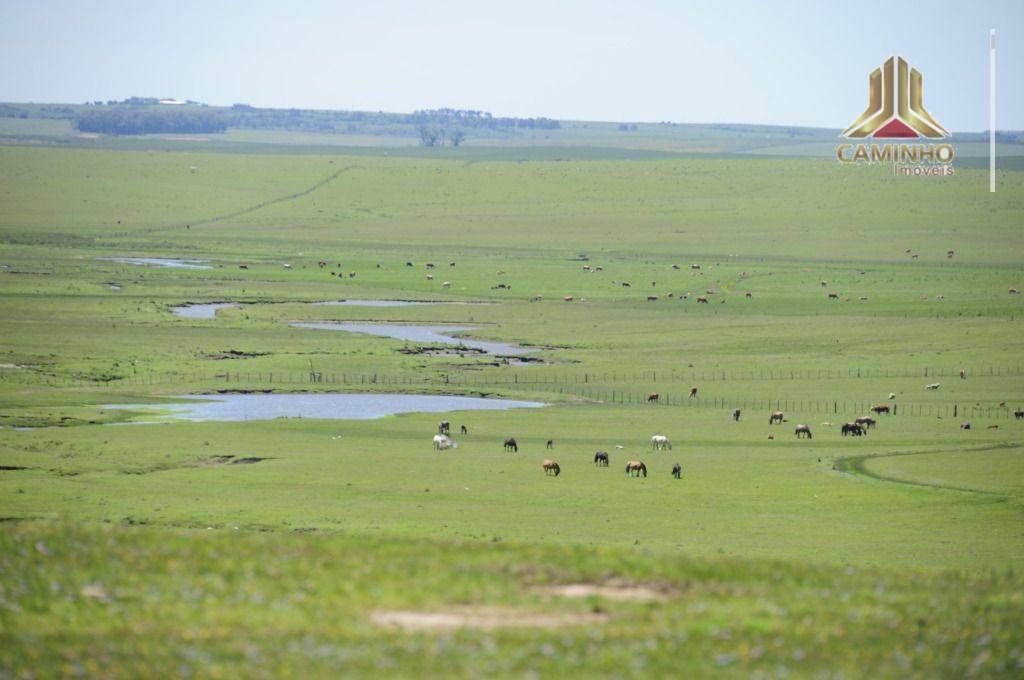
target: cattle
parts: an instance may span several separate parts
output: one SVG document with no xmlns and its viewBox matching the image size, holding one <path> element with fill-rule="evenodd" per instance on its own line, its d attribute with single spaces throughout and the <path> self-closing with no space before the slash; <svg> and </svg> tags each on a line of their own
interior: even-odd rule
<svg viewBox="0 0 1024 680">
<path fill-rule="evenodd" d="M 354 271 L 350 271 L 348 274 L 348 278 L 355 278 L 356 276 L 356 272 Z"/>
<path fill-rule="evenodd" d="M 551 459 L 548 459 L 542 462 L 541 466 L 544 471 L 545 475 L 552 475 L 557 477 L 560 473 L 560 468 L 559 464 L 555 461 Z"/>
<path fill-rule="evenodd" d="M 240 264 L 239 266 L 239 270 L 240 269 L 248 270 L 248 265 L 244 264 Z"/>
<path fill-rule="evenodd" d="M 433 275 L 429 274 L 425 276 L 428 281 L 432 281 L 434 279 Z"/>
<path fill-rule="evenodd" d="M 449 261 L 449 267 L 454 267 L 456 266 L 456 262 L 455 261 L 451 261 L 450 263 Z"/>
<path fill-rule="evenodd" d="M 672 264 L 671 267 L 671 269 L 675 270 L 679 270 L 680 268 L 681 267 L 677 264 Z"/>
<path fill-rule="evenodd" d="M 1011 287 L 1012 288 L 1008 288 L 1008 293 L 1016 295 L 1016 294 L 1020 294 L 1020 292 L 1017 288 Z"/>
<path fill-rule="evenodd" d="M 672 476 L 676 479 L 681 479 L 682 468 L 680 463 L 676 462 L 672 468 Z"/>
<path fill-rule="evenodd" d="M 822 287 L 827 287 L 828 283 L 827 281 L 823 280 L 819 282 Z"/>
<path fill-rule="evenodd" d="M 445 281 L 442 283 L 442 287 L 446 288 L 450 288 L 451 286 L 451 282 L 449 281 Z"/>
<path fill-rule="evenodd" d="M 291 270 L 293 265 L 286 263 L 283 265 L 283 269 L 287 270 Z"/>
<path fill-rule="evenodd" d="M 317 266 L 318 264 L 318 268 L 324 268 L 327 266 L 327 262 L 325 261 L 318 261 Z"/>
<path fill-rule="evenodd" d="M 540 295 L 536 295 L 531 297 L 530 302 L 539 302 L 543 300 L 543 297 Z"/>
<path fill-rule="evenodd" d="M 428 269 L 432 269 L 436 266 L 433 263 L 429 262 L 425 264 L 425 267 Z"/>
<path fill-rule="evenodd" d="M 962 368 L 960 369 L 959 370 L 959 377 L 962 379 L 966 379 L 966 370 Z"/>
<path fill-rule="evenodd" d="M 753 297 L 751 292 L 746 292 L 745 294 L 745 298 L 749 299 Z"/>
<path fill-rule="evenodd" d="M 894 393 L 890 392 L 888 397 L 890 400 L 894 400 L 896 397 L 896 393 Z"/>
<path fill-rule="evenodd" d="M 699 270 L 701 269 L 701 265 L 697 264 L 691 264 L 690 267 L 691 270 Z"/>
<path fill-rule="evenodd" d="M 461 434 L 465 435 L 468 434 L 468 430 L 467 426 L 461 424 L 460 428 Z"/>
<path fill-rule="evenodd" d="M 628 282 L 622 282 L 621 285 L 622 287 L 627 288 L 631 287 L 631 284 Z"/>
<path fill-rule="evenodd" d="M 412 267 L 414 266 L 412 262 L 410 261 L 406 261 L 405 266 L 408 267 Z"/>
<path fill-rule="evenodd" d="M 795 434 L 798 439 L 805 435 L 807 439 L 812 439 L 812 434 L 810 429 L 808 425 L 802 424 L 798 424 L 795 429 Z"/>
<path fill-rule="evenodd" d="M 654 402 L 658 402 L 660 398 L 660 394 L 656 392 L 652 392 L 647 395 L 647 402 L 650 403 Z"/>
<path fill-rule="evenodd" d="M 697 397 L 698 392 L 698 388 L 696 387 L 691 387 L 689 394 L 689 398 L 693 398 Z"/>
<path fill-rule="evenodd" d="M 515 438 L 509 437 L 504 442 L 504 451 L 518 452 L 518 446 Z"/>
<path fill-rule="evenodd" d="M 594 465 L 601 467 L 608 467 L 609 463 L 609 457 L 607 452 L 597 451 L 594 457 Z"/>
<path fill-rule="evenodd" d="M 646 299 L 648 300 L 646 301 L 657 301 L 660 297 L 656 295 L 648 295 Z"/>
<path fill-rule="evenodd" d="M 777 422 L 779 423 L 783 422 L 784 418 L 784 413 L 780 411 L 775 411 L 770 416 L 769 425 L 773 424 Z"/>
<path fill-rule="evenodd" d="M 567 295 L 562 299 L 566 302 L 572 302 L 574 299 L 574 297 L 572 296 Z"/>
</svg>

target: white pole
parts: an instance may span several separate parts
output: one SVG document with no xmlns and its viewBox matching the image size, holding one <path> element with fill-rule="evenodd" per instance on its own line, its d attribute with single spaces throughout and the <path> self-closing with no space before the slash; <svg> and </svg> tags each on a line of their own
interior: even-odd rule
<svg viewBox="0 0 1024 680">
<path fill-rule="evenodd" d="M 990 113 L 989 118 L 990 136 L 990 193 L 994 193 L 996 189 L 995 162 L 996 109 L 995 111 L 996 91 L 996 79 L 995 70 L 996 64 L 995 29 L 991 29 L 990 34 L 990 83 Z"/>
</svg>

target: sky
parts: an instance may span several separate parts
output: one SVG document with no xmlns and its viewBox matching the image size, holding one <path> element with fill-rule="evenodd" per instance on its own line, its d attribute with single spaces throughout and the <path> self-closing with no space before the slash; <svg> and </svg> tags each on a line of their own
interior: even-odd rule
<svg viewBox="0 0 1024 680">
<path fill-rule="evenodd" d="M 988 32 L 998 30 L 998 129 L 1024 129 L 1024 87 L 1019 87 L 1024 59 L 1024 0 L 934 0 L 930 2 L 732 1 L 647 0 L 538 2 L 348 0 L 236 1 L 204 0 L 106 1 L 0 0 L 0 101 L 76 102 L 143 96 L 174 97 L 221 105 L 243 102 L 258 106 L 406 112 L 441 107 L 480 109 L 499 115 L 641 122 L 772 124 L 844 128 L 867 107 L 868 74 L 892 54 L 902 55 L 924 75 L 924 105 L 948 130 L 979 131 L 988 128 Z"/>
</svg>

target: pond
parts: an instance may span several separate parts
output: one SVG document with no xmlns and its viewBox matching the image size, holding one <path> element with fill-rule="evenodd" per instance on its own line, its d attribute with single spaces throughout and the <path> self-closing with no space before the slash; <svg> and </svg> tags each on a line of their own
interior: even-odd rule
<svg viewBox="0 0 1024 680">
<path fill-rule="evenodd" d="M 289 324 L 295 327 L 368 334 L 419 343 L 456 345 L 479 350 L 492 355 L 512 356 L 525 354 L 536 350 L 512 344 L 477 340 L 451 336 L 445 333 L 479 330 L 478 326 L 440 325 L 416 325 L 320 322 L 296 322 Z"/>
<path fill-rule="evenodd" d="M 101 257 L 97 260 L 115 262 L 124 264 L 147 265 L 152 265 L 171 268 L 190 269 L 213 269 L 213 266 L 202 264 L 208 260 L 190 259 L 156 258 L 143 257 Z"/>
<path fill-rule="evenodd" d="M 421 412 L 430 413 L 469 410 L 505 410 L 515 408 L 538 408 L 548 405 L 538 402 L 441 395 L 350 393 L 321 393 L 317 394 L 258 394 L 184 395 L 176 398 L 195 400 L 188 403 L 156 404 L 109 404 L 103 408 L 136 410 L 147 409 L 168 411 L 171 418 L 193 421 L 232 421 L 269 420 L 282 417 L 324 419 L 373 419 L 395 414 Z"/>
<path fill-rule="evenodd" d="M 219 309 L 234 307 L 239 306 L 235 303 L 208 303 L 204 304 L 189 304 L 173 307 L 172 311 L 174 315 L 185 318 L 198 319 L 214 319 Z"/>
</svg>

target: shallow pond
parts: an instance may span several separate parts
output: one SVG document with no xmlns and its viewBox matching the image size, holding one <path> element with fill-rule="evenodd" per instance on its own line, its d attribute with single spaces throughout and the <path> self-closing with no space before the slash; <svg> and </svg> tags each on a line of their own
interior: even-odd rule
<svg viewBox="0 0 1024 680">
<path fill-rule="evenodd" d="M 473 410 L 505 410 L 515 408 L 539 408 L 547 405 L 539 402 L 437 395 L 352 393 L 328 393 L 324 394 L 262 394 L 184 395 L 177 398 L 195 400 L 189 403 L 165 404 L 113 404 L 104 406 L 111 409 L 152 409 L 171 412 L 171 417 L 193 421 L 231 421 L 268 420 L 282 417 L 324 419 L 372 419 L 401 413 Z"/>
<path fill-rule="evenodd" d="M 190 259 L 156 258 L 142 257 L 101 257 L 97 260 L 115 262 L 124 264 L 147 265 L 152 265 L 164 267 L 186 269 L 212 269 L 212 266 L 203 264 L 207 260 Z"/>
<path fill-rule="evenodd" d="M 361 333 L 426 344 L 445 344 L 477 349 L 492 355 L 514 356 L 528 353 L 536 350 L 518 346 L 513 344 L 485 341 L 455 337 L 444 333 L 477 330 L 481 327 L 474 326 L 442 325 L 416 325 L 314 322 L 296 322 L 289 325 L 304 328 Z"/>
<path fill-rule="evenodd" d="M 212 319 L 216 317 L 216 313 L 220 309 L 238 306 L 236 303 L 208 303 L 206 304 L 190 304 L 173 307 L 172 311 L 174 315 L 185 318 L 198 319 Z"/>
</svg>

